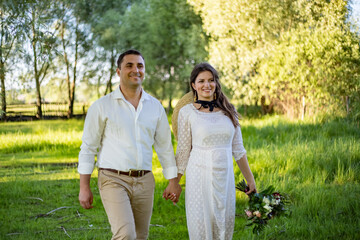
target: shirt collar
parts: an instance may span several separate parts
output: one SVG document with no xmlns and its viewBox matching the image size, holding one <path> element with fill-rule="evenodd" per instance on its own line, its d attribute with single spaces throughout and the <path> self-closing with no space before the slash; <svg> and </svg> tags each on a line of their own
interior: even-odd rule
<svg viewBox="0 0 360 240">
<path fill-rule="evenodd" d="M 121 99 L 126 100 L 126 99 L 123 94 L 120 90 L 120 86 L 118 86 L 114 92 L 112 94 L 112 98 L 115 99 Z M 150 98 L 149 94 L 146 93 L 142 87 L 142 92 L 141 96 L 140 101 L 147 100 L 151 99 Z"/>
</svg>

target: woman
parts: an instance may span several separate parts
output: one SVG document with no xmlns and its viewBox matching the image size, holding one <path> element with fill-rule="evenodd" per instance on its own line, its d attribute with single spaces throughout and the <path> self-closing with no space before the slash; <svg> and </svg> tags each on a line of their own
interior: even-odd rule
<svg viewBox="0 0 360 240">
<path fill-rule="evenodd" d="M 178 143 L 176 157 L 179 182 L 186 169 L 186 191 L 185 198 L 187 223 L 190 239 L 232 239 L 235 219 L 235 189 L 232 154 L 233 155 L 250 188 L 247 193 L 256 192 L 255 180 L 249 166 L 243 144 L 237 113 L 234 107 L 222 92 L 217 71 L 209 63 L 202 63 L 195 66 L 190 77 L 190 84 L 195 97 L 194 102 L 186 105 L 180 109 L 178 119 Z"/>
</svg>

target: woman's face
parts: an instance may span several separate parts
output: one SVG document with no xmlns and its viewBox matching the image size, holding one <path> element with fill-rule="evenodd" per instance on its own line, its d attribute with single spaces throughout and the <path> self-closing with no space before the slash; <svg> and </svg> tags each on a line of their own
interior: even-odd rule
<svg viewBox="0 0 360 240">
<path fill-rule="evenodd" d="M 196 78 L 194 83 L 192 83 L 192 87 L 194 88 L 198 95 L 198 99 L 201 100 L 208 101 L 212 101 L 214 98 L 214 93 L 216 89 L 216 83 L 214 78 L 211 72 L 209 71 L 202 71 L 204 72 L 200 72 Z"/>
</svg>

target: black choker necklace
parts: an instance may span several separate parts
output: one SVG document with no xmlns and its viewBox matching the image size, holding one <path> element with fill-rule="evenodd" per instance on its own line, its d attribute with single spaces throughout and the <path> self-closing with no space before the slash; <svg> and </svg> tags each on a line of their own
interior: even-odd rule
<svg viewBox="0 0 360 240">
<path fill-rule="evenodd" d="M 201 104 L 201 107 L 199 109 L 202 107 L 207 108 L 209 108 L 209 111 L 212 112 L 214 108 L 214 107 L 218 107 L 215 101 L 216 100 L 211 101 L 207 101 L 197 100 L 194 102 L 197 103 Z"/>
</svg>

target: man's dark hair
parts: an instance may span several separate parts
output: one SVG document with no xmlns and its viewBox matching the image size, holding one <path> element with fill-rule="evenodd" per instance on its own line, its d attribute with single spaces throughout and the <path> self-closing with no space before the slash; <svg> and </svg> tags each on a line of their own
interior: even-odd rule
<svg viewBox="0 0 360 240">
<path fill-rule="evenodd" d="M 137 55 L 141 56 L 145 63 L 145 60 L 141 53 L 137 50 L 133 49 L 130 49 L 126 51 L 122 53 L 121 53 L 117 61 L 117 65 L 120 70 L 120 67 L 124 57 L 127 55 Z"/>
</svg>

